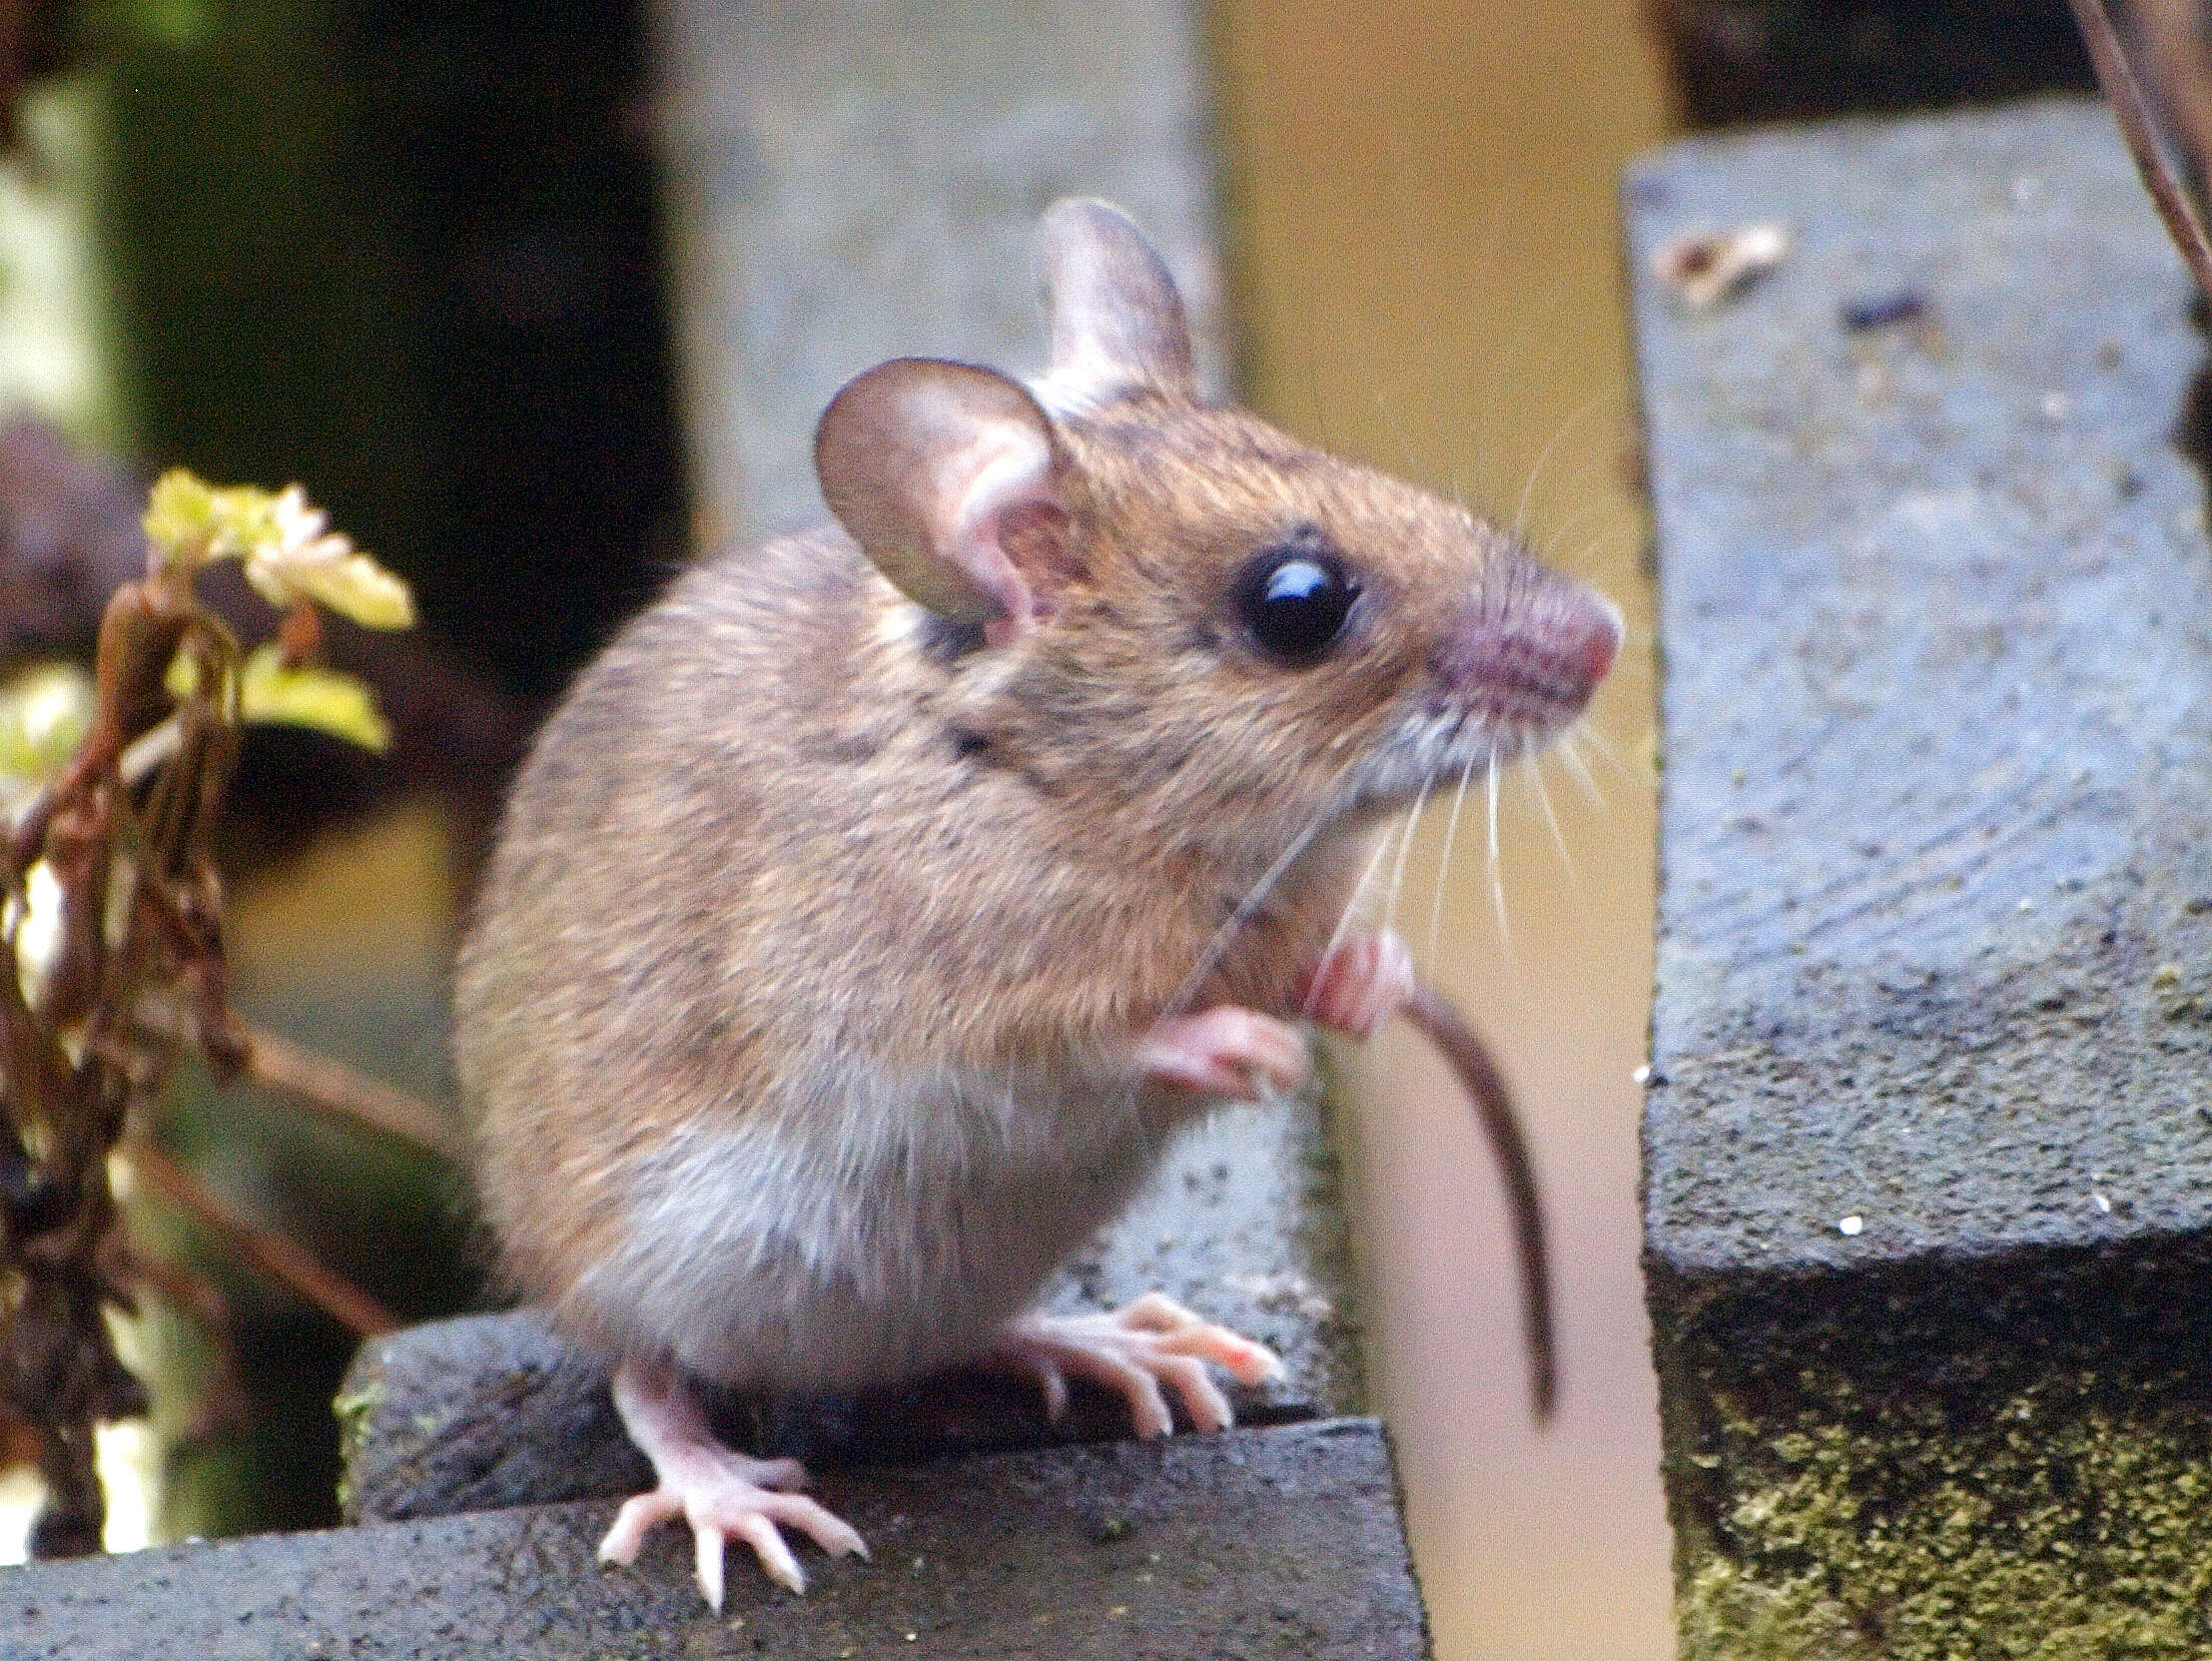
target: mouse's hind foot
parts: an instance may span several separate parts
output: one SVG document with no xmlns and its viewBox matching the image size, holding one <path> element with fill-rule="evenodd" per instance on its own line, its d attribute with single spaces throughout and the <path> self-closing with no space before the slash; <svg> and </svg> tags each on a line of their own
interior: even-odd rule
<svg viewBox="0 0 2212 1661">
<path fill-rule="evenodd" d="M 661 1522 L 683 1518 L 693 1530 L 698 1583 L 709 1604 L 719 1613 L 724 1597 L 724 1547 L 733 1537 L 750 1544 L 768 1576 L 797 1593 L 805 1590 L 805 1576 L 780 1529 L 795 1527 L 833 1555 L 868 1553 L 863 1539 L 850 1525 L 798 1490 L 808 1478 L 796 1459 L 754 1459 L 731 1450 L 716 1437 L 691 1391 L 671 1369 L 627 1363 L 618 1370 L 612 1386 L 616 1407 L 632 1439 L 653 1465 L 659 1486 L 625 1501 L 598 1549 L 600 1560 L 632 1564 L 646 1534 Z"/>
<path fill-rule="evenodd" d="M 1036 1379 L 1045 1392 L 1049 1416 L 1057 1420 L 1065 1409 L 1070 1377 L 1087 1378 L 1118 1393 L 1127 1401 L 1138 1437 L 1165 1435 L 1173 1425 L 1162 1385 L 1174 1392 L 1198 1430 L 1220 1430 L 1234 1422 L 1229 1401 L 1205 1370 L 1211 1360 L 1248 1387 L 1278 1380 L 1285 1374 L 1280 1359 L 1264 1345 L 1204 1319 L 1161 1292 L 1151 1292 L 1114 1312 L 1078 1315 L 1031 1313 L 1009 1326 L 994 1353 L 1002 1364 Z"/>
</svg>

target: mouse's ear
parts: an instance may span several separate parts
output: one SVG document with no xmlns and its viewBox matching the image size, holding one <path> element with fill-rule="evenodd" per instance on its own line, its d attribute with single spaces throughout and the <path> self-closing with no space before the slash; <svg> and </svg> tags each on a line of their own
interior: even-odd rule
<svg viewBox="0 0 2212 1661">
<path fill-rule="evenodd" d="M 817 427 L 814 457 L 825 501 L 874 564 L 908 596 L 948 619 L 985 624 L 994 643 L 1010 638 L 1050 605 L 1052 581 L 1066 572 L 1067 514 L 1061 478 L 1064 461 L 1048 418 L 1029 393 L 1012 380 L 989 370 L 939 360 L 899 359 L 875 367 L 850 382 L 833 400 Z"/>
<path fill-rule="evenodd" d="M 1042 220 L 1036 268 L 1051 329 L 1051 370 L 1040 392 L 1050 401 L 1091 407 L 1140 386 L 1195 400 L 1197 383 L 1184 307 L 1164 263 L 1134 222 L 1117 207 L 1097 199 L 1070 198 L 1053 205 Z"/>
</svg>

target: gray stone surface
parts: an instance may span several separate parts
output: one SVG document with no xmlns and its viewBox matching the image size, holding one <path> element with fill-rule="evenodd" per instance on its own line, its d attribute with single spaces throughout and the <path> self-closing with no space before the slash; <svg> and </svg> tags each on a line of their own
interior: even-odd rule
<svg viewBox="0 0 2212 1661">
<path fill-rule="evenodd" d="M 2060 101 L 1967 116 L 1763 133 L 1680 145 L 1635 170 L 1626 187 L 1665 644 L 1661 934 L 1644 1152 L 1647 1257 L 1685 1661 L 1755 1656 L 1900 1661 L 1992 1654 L 2202 1657 L 2212 1577 L 2212 566 L 2203 477 L 2179 446 L 2205 444 L 2204 341 L 2190 328 L 2191 291 L 2101 107 Z M 1673 235 L 1770 219 L 1791 224 L 1795 246 L 1773 276 L 1709 313 L 1691 313 L 1648 274 L 1651 253 Z M 1919 320 L 1849 332 L 1844 304 L 1909 291 L 1925 301 Z"/>
<path fill-rule="evenodd" d="M 761 534 L 821 515 L 810 459 L 814 422 L 844 380 L 893 355 L 951 356 L 1025 374 L 1042 367 L 1044 340 L 1028 271 L 1035 222 L 1045 207 L 1065 194 L 1101 194 L 1127 206 L 1154 237 L 1189 302 L 1201 362 L 1217 384 L 1223 361 L 1210 105 L 1202 69 L 1202 20 L 1190 0 L 961 0 L 923 7 L 871 0 L 768 7 L 739 0 L 660 0 L 661 135 L 695 490 L 712 536 Z"/>
<path fill-rule="evenodd" d="M 651 1485 L 650 1469 L 623 1432 L 609 1396 L 607 1370 L 594 1356 L 558 1341 L 535 1312 L 520 1310 L 431 1321 L 363 1343 L 334 1404 L 342 1427 L 340 1503 L 348 1522 L 390 1520 L 631 1494 Z"/>
<path fill-rule="evenodd" d="M 1227 1112 L 1179 1142 L 1133 1209 L 1059 1277 L 1047 1301 L 1067 1309 L 1117 1307 L 1156 1287 L 1278 1349 L 1289 1371 L 1285 1383 L 1257 1392 L 1231 1390 L 1242 1421 L 1282 1421 L 1357 1410 L 1361 1386 L 1334 1170 L 1314 1110 L 1301 1106 Z M 613 1416 L 600 1364 L 567 1348 L 526 1311 L 429 1323 L 365 1344 L 342 1393 L 348 1517 L 380 1519 L 629 1493 L 646 1475 Z M 1083 1386 L 1065 1423 L 1047 1425 L 1037 1389 L 1014 1379 L 954 1375 L 869 1397 L 817 1403 L 724 1402 L 723 1425 L 738 1442 L 819 1460 L 882 1460 L 1126 1434 L 1126 1416 L 1117 1400 Z"/>
<path fill-rule="evenodd" d="M 634 1571 L 600 1570 L 592 1551 L 612 1512 L 605 1504 L 530 1508 L 313 1534 L 270 1536 L 0 1573 L 0 1657 L 212 1661 L 283 1656 L 551 1658 L 674 1657 L 1085 1657 L 1186 1661 L 1191 1657 L 1416 1658 L 1426 1653 L 1425 1626 L 1399 1526 L 1387 1445 L 1373 1420 L 1343 1420 L 1262 1431 L 992 1457 L 960 1466 L 867 1471 L 824 1480 L 823 1496 L 868 1535 L 874 1559 L 833 1561 L 802 1551 L 814 1585 L 802 1600 L 776 1590 L 732 1553 L 729 1607 L 716 1617 L 690 1584 L 688 1547 L 672 1529 L 657 1533 Z"/>
<path fill-rule="evenodd" d="M 2168 441 L 2203 350 L 2188 321 L 2189 287 L 2099 107 L 2048 103 L 2007 114 L 1686 145 L 1639 169 L 1630 185 L 1640 347 L 1661 557 L 1665 684 L 1664 888 L 1648 1133 L 1647 1239 L 1655 1258 L 1681 1274 L 1799 1269 L 2150 1238 L 2212 1220 L 2212 577 L 2199 472 Z M 1689 316 L 1644 273 L 1651 250 L 1681 229 L 1788 220 L 1798 243 L 1774 277 L 1713 314 Z M 1908 286 L 1927 296 L 1928 325 L 1845 336 L 1842 303 Z"/>
</svg>

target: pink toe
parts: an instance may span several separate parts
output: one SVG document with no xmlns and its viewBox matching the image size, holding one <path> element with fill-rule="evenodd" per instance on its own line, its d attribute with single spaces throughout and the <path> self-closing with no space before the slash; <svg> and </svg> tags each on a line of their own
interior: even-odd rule
<svg viewBox="0 0 2212 1661">
<path fill-rule="evenodd" d="M 751 1545 L 765 1572 L 774 1580 L 796 1593 L 804 1594 L 807 1578 L 772 1519 L 756 1510 L 735 1518 L 733 1530 Z M 718 1611 L 720 1607 L 719 1598 L 710 1598 Z"/>
</svg>

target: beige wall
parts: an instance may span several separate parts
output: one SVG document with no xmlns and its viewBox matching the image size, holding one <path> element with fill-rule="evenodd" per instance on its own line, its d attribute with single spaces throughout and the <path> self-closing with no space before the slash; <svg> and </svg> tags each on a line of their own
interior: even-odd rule
<svg viewBox="0 0 2212 1661">
<path fill-rule="evenodd" d="M 1525 488 L 1528 531 L 1540 550 L 1613 594 L 1630 617 L 1630 647 L 1590 720 L 1614 758 L 1583 745 L 1604 801 L 1594 805 L 1558 758 L 1540 768 L 1562 834 L 1556 846 L 1531 779 L 1506 777 L 1500 797 L 1498 875 L 1507 930 L 1493 914 L 1485 805 L 1478 790 L 1460 822 L 1434 951 L 1428 941 L 1445 813 L 1433 809 L 1408 861 L 1394 916 L 1424 966 L 1474 1012 L 1521 1095 L 1551 1201 L 1565 1328 L 1564 1408 L 1549 1434 L 1530 1431 L 1498 1186 L 1466 1111 L 1416 1042 L 1395 1032 L 1352 1061 L 1363 1109 L 1357 1135 L 1382 1407 L 1394 1427 L 1440 1658 L 1656 1658 L 1671 1654 L 1655 1410 L 1637 1265 L 1635 1068 L 1643 1058 L 1649 993 L 1652 875 L 1650 592 L 1637 564 L 1643 532 L 1627 468 L 1634 421 L 1619 274 L 1615 181 L 1622 161 L 1666 130 L 1665 83 L 1633 0 L 1592 5 L 1411 3 L 1370 9 L 1304 0 L 1231 0 L 1215 13 L 1243 249 L 1249 388 L 1258 406 L 1288 426 L 1513 519 Z"/>
</svg>

